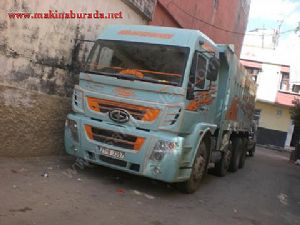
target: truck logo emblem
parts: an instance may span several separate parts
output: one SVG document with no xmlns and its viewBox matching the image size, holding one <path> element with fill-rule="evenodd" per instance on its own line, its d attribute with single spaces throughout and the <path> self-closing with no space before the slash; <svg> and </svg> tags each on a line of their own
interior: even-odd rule
<svg viewBox="0 0 300 225">
<path fill-rule="evenodd" d="M 122 109 L 116 109 L 109 112 L 109 118 L 114 121 L 120 123 L 124 123 L 128 122 L 130 118 L 130 114 L 126 111 Z"/>
</svg>

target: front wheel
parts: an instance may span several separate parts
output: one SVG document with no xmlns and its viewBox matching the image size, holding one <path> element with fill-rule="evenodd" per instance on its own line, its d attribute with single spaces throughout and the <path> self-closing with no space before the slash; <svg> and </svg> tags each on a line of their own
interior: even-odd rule
<svg viewBox="0 0 300 225">
<path fill-rule="evenodd" d="M 197 190 L 200 185 L 201 182 L 206 173 L 207 166 L 208 162 L 208 155 L 207 148 L 204 142 L 201 142 L 201 143 L 196 154 L 194 161 L 190 178 L 187 181 L 180 183 L 177 184 L 178 189 L 183 192 L 188 194 L 193 193 Z"/>
</svg>

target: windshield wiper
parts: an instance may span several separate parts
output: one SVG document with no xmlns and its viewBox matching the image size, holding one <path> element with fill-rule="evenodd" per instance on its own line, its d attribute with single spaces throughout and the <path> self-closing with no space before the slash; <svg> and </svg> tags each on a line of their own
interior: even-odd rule
<svg viewBox="0 0 300 225">
<path fill-rule="evenodd" d="M 163 81 L 157 80 L 150 78 L 146 77 L 142 78 L 134 77 L 136 78 L 135 80 L 143 81 L 148 82 L 160 84 L 165 84 L 169 85 L 178 86 L 178 83 L 169 81 L 164 82 L 166 81 Z"/>
<path fill-rule="evenodd" d="M 126 80 L 135 81 L 135 80 L 148 82 L 160 84 L 166 84 L 176 86 L 178 86 L 178 83 L 169 81 L 163 82 L 165 81 L 161 81 L 146 77 L 142 78 L 137 77 L 133 75 L 127 75 L 115 73 L 110 73 L 104 72 L 98 71 L 100 72 L 86 70 L 86 71 L 83 72 L 94 74 L 101 75 L 103 75 L 112 77 L 116 77 L 118 79 L 122 79 Z"/>
<path fill-rule="evenodd" d="M 113 77 L 115 77 L 119 79 L 122 79 L 134 81 L 135 79 L 135 77 L 133 76 L 122 75 L 117 73 L 112 73 L 102 72 L 98 71 L 100 72 L 86 70 L 83 72 L 88 73 L 99 75 L 103 75 Z"/>
</svg>

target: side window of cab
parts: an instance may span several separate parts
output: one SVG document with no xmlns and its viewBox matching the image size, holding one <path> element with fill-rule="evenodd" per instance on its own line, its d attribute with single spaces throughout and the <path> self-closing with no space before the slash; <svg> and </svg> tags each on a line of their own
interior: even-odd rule
<svg viewBox="0 0 300 225">
<path fill-rule="evenodd" d="M 203 55 L 197 52 L 194 56 L 190 73 L 188 86 L 187 97 L 188 100 L 192 100 L 194 97 L 194 91 L 197 90 L 204 89 L 206 80 L 207 70 L 208 59 Z"/>
<path fill-rule="evenodd" d="M 205 81 L 207 72 L 207 68 L 208 60 L 205 56 L 199 53 L 197 53 L 194 55 L 192 67 L 191 69 L 189 82 L 197 89 L 204 89 L 205 87 Z"/>
<path fill-rule="evenodd" d="M 197 61 L 195 73 L 195 88 L 200 89 L 204 89 L 205 87 L 205 82 L 207 70 L 207 62 L 208 62 L 206 58 L 200 54 L 197 54 Z"/>
</svg>

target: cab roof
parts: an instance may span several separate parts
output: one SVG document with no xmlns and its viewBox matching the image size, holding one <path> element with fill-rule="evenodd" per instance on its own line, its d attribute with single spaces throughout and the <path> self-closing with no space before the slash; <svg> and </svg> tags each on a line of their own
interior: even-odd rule
<svg viewBox="0 0 300 225">
<path fill-rule="evenodd" d="M 201 32 L 197 30 L 176 28 L 170 27 L 165 27 L 145 25 L 111 25 L 106 27 L 103 31 L 96 39 L 113 40 L 127 41 L 136 42 L 141 42 L 157 44 L 170 45 L 188 47 L 194 47 L 196 43 L 202 42 L 207 45 L 208 45 L 214 49 L 217 49 L 217 45 L 209 38 Z"/>
</svg>

